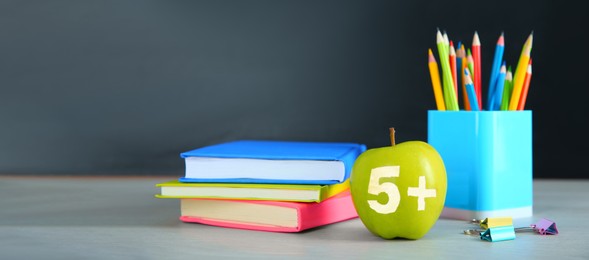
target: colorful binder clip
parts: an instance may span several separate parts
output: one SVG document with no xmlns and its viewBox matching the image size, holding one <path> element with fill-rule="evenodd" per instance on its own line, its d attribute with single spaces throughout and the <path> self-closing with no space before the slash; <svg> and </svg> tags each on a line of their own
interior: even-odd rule
<svg viewBox="0 0 589 260">
<path fill-rule="evenodd" d="M 510 226 L 506 226 L 492 227 L 480 233 L 480 237 L 482 241 L 483 240 L 491 242 L 497 242 L 501 241 L 514 240 L 515 238 L 515 230 L 514 228 L 511 224 Z"/>
<path fill-rule="evenodd" d="M 541 235 L 554 235 L 558 234 L 558 231 L 556 227 L 556 223 L 550 220 L 543 218 L 534 224 L 532 224 L 528 227 L 521 227 L 515 228 L 516 233 L 517 232 L 524 231 L 532 231 L 536 232 Z"/>
<path fill-rule="evenodd" d="M 515 235 L 515 228 L 511 225 L 504 226 L 492 227 L 486 230 L 474 229 L 464 230 L 464 234 L 469 235 L 475 235 L 480 236 L 481 240 L 492 242 L 496 242 L 510 240 L 514 240 L 516 236 Z"/>
<path fill-rule="evenodd" d="M 528 227 L 524 227 L 514 228 L 512 223 L 512 219 L 508 217 L 504 218 L 488 218 L 482 221 L 474 219 L 471 222 L 479 225 L 484 229 L 472 229 L 464 230 L 464 234 L 469 235 L 481 234 L 481 239 L 489 241 L 494 241 L 512 240 L 510 239 L 503 239 L 504 237 L 508 237 L 511 235 L 505 235 L 510 232 L 502 228 L 508 228 L 514 232 L 527 231 L 532 231 L 536 232 L 541 235 L 558 235 L 558 230 L 555 222 L 544 218 L 533 224 Z M 498 236 L 500 240 L 493 237 L 493 232 Z M 513 234 L 513 239 L 515 238 L 515 234 Z"/>
<path fill-rule="evenodd" d="M 556 235 L 558 234 L 558 230 L 555 222 L 550 220 L 546 219 L 543 218 L 536 223 L 531 225 L 532 228 L 542 235 Z"/>
<path fill-rule="evenodd" d="M 513 226 L 513 219 L 510 217 L 496 217 L 494 218 L 487 218 L 483 220 L 479 220 L 475 219 L 472 220 L 472 223 L 479 225 L 481 228 L 486 229 L 494 227 L 507 226 Z"/>
</svg>

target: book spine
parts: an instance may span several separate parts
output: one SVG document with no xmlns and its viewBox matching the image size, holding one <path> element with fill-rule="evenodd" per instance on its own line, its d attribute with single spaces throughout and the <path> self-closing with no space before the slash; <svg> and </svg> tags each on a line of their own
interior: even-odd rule
<svg viewBox="0 0 589 260">
<path fill-rule="evenodd" d="M 356 147 L 352 148 L 346 153 L 341 156 L 340 159 L 344 165 L 345 170 L 345 174 L 343 180 L 347 180 L 349 177 L 354 163 L 357 157 L 365 151 L 366 151 L 366 146 L 364 145 L 359 145 Z"/>
</svg>

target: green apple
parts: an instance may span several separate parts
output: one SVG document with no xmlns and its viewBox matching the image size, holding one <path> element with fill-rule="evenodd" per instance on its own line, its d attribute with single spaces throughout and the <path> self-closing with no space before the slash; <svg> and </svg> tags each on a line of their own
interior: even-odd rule
<svg viewBox="0 0 589 260">
<path fill-rule="evenodd" d="M 447 188 L 447 180 L 445 167 L 442 159 L 438 152 L 430 145 L 421 141 L 409 141 L 395 145 L 393 128 L 391 128 L 391 146 L 372 149 L 367 150 L 356 159 L 352 170 L 350 183 L 353 202 L 359 216 L 366 228 L 374 234 L 386 239 L 400 238 L 413 239 L 418 239 L 424 236 L 436 222 L 440 215 L 444 205 Z"/>
</svg>

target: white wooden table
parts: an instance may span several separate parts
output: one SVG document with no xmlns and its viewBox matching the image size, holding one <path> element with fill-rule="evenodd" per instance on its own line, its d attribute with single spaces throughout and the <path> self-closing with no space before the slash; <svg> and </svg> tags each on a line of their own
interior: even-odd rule
<svg viewBox="0 0 589 260">
<path fill-rule="evenodd" d="M 0 259 L 153 259 L 264 258 L 279 259 L 290 258 L 367 259 L 535 259 L 589 259 L 589 246 L 586 223 L 589 216 L 589 180 L 566 181 L 562 180 L 534 180 L 534 218 L 527 222 L 544 217 L 555 221 L 560 232 L 558 236 L 542 236 L 532 233 L 517 233 L 516 240 L 493 243 L 482 241 L 476 237 L 463 235 L 461 231 L 471 227 L 466 221 L 440 219 L 428 234 L 420 240 L 384 240 L 372 235 L 358 219 L 318 228 L 301 233 L 276 233 L 230 229 L 196 224 L 185 224 L 178 220 L 179 204 L 177 200 L 153 198 L 158 191 L 154 185 L 174 177 L 22 177 L 0 176 Z"/>
</svg>

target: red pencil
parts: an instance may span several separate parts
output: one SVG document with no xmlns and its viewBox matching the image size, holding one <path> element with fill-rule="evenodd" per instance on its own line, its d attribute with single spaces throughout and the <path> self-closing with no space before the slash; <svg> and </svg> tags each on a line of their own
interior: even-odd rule
<svg viewBox="0 0 589 260">
<path fill-rule="evenodd" d="M 524 110 L 525 104 L 526 101 L 529 88 L 532 74 L 532 59 L 530 58 L 522 89 L 522 90 L 518 104 L 517 110 Z"/>
<path fill-rule="evenodd" d="M 474 78 L 474 85 L 478 103 L 479 107 L 482 107 L 481 100 L 482 100 L 481 87 L 482 82 L 481 77 L 481 45 L 479 37 L 477 32 L 475 30 L 474 38 L 473 36 L 472 52 L 474 64 L 473 68 L 474 72 L 473 74 Z"/>
<path fill-rule="evenodd" d="M 452 41 L 449 41 L 449 46 L 450 50 L 449 55 L 449 61 L 451 72 L 453 78 L 454 86 L 454 90 L 457 97 L 458 97 L 458 89 L 456 61 L 457 56 L 456 53 L 455 48 Z"/>
</svg>

